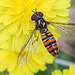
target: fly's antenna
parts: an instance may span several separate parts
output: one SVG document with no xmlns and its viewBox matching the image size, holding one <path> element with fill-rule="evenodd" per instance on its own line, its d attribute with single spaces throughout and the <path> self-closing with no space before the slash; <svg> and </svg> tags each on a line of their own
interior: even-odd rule
<svg viewBox="0 0 75 75">
<path fill-rule="evenodd" d="M 37 8 L 35 8 L 35 12 L 37 12 Z"/>
<path fill-rule="evenodd" d="M 35 13 L 32 9 L 31 11 Z"/>
<path fill-rule="evenodd" d="M 36 15 L 36 11 L 35 9 L 35 13 L 32 9 L 31 11 Z"/>
<path fill-rule="evenodd" d="M 39 15 L 37 11 L 37 8 L 35 8 L 35 13 L 34 11 L 35 15 Z"/>
<path fill-rule="evenodd" d="M 35 13 L 36 11 L 37 13 L 37 8 L 35 8 L 35 11 L 31 10 L 31 11 Z"/>
<path fill-rule="evenodd" d="M 32 9 L 31 11 L 36 15 L 36 11 L 35 13 Z"/>
<path fill-rule="evenodd" d="M 37 8 L 35 8 L 35 11 L 31 10 L 33 12 L 34 12 L 35 15 L 38 15 L 37 10 Z"/>
</svg>

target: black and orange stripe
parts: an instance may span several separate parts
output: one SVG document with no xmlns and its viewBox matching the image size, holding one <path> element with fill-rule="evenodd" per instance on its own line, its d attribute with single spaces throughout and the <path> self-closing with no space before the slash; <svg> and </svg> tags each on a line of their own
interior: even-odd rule
<svg viewBox="0 0 75 75">
<path fill-rule="evenodd" d="M 58 49 L 55 38 L 54 37 L 48 30 L 47 28 L 47 31 L 45 31 L 40 34 L 42 34 L 41 38 L 42 36 L 42 40 L 44 44 L 44 45 L 47 49 L 49 53 L 56 57 L 57 55 L 58 57 L 58 51 L 59 53 Z"/>
</svg>

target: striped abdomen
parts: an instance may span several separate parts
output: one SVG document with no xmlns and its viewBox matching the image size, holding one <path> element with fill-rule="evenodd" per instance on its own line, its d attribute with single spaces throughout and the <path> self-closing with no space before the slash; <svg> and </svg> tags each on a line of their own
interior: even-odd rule
<svg viewBox="0 0 75 75">
<path fill-rule="evenodd" d="M 58 57 L 58 48 L 54 37 L 48 30 L 45 32 L 40 33 L 42 34 L 41 38 L 42 36 L 42 40 L 44 44 L 44 45 L 47 49 L 49 53 L 56 57 L 57 55 Z"/>
</svg>

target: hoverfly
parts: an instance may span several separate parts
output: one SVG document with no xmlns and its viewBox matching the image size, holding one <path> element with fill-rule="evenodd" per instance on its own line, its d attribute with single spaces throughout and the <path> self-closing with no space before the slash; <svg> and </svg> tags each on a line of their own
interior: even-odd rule
<svg viewBox="0 0 75 75">
<path fill-rule="evenodd" d="M 41 12 L 36 12 L 38 11 L 34 12 L 35 13 L 31 16 L 31 20 L 35 22 L 35 28 L 26 42 L 23 46 L 18 56 L 18 61 L 17 61 L 19 66 L 24 64 L 30 60 L 32 56 L 36 53 L 35 48 L 33 46 L 34 42 L 36 42 L 36 40 L 32 40 L 34 41 L 30 40 L 33 38 L 31 37 L 37 38 L 34 36 L 36 31 L 39 30 L 39 31 L 41 35 L 42 41 L 44 45 L 50 54 L 51 54 L 56 57 L 57 57 L 59 52 L 58 49 L 55 38 L 54 38 L 53 34 L 49 31 L 47 27 L 48 25 L 52 25 L 58 30 L 59 30 L 62 35 L 64 34 L 68 35 L 72 35 L 72 33 L 68 30 L 70 30 L 74 31 L 74 27 L 75 23 L 67 23 L 69 24 L 65 23 L 51 22 L 46 21 L 43 17 L 45 15 Z M 56 24 L 57 24 L 57 26 L 53 25 Z M 65 26 L 65 25 L 69 25 L 70 26 Z M 31 43 L 30 44 L 30 45 L 27 44 Z"/>
</svg>

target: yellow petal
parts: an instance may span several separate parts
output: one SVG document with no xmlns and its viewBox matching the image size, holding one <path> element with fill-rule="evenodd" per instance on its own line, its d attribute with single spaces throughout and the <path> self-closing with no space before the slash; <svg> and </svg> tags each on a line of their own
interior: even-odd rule
<svg viewBox="0 0 75 75">
<path fill-rule="evenodd" d="M 64 22 L 62 23 L 67 22 L 71 19 L 70 18 L 66 17 L 61 16 L 63 17 L 57 16 L 56 16 L 54 20 L 53 18 L 53 22 Z"/>
<path fill-rule="evenodd" d="M 11 61 L 10 60 L 8 57 L 8 53 L 9 54 L 7 51 L 1 50 L 0 50 L 0 62 L 1 66 L 0 64 L 0 70 L 1 72 L 5 71 L 8 66 L 7 64 Z M 7 57 L 8 59 L 6 59 Z"/>
<path fill-rule="evenodd" d="M 47 61 L 48 64 L 52 64 L 54 60 L 54 58 L 49 52 L 49 56 L 48 54 L 43 56 L 44 60 Z"/>
<path fill-rule="evenodd" d="M 44 0 L 39 0 L 37 4 L 35 5 L 37 5 L 37 9 L 40 11 L 47 11 L 52 9 L 54 4 L 56 0 L 50 0 L 52 1 L 48 0 L 46 1 Z M 39 7 L 38 8 L 38 6 L 39 6 Z"/>
<path fill-rule="evenodd" d="M 15 36 L 11 36 L 9 44 L 9 50 L 13 51 L 17 51 L 18 52 L 20 50 L 24 40 L 23 39 L 23 34 L 19 34 L 21 35 L 18 37 Z"/>
<path fill-rule="evenodd" d="M 0 23 L 0 30 L 2 30 L 5 26 L 3 23 Z"/>
<path fill-rule="evenodd" d="M 43 71 L 47 69 L 45 68 L 47 67 L 43 66 L 44 63 L 40 61 L 37 62 L 37 60 L 36 62 L 32 60 L 31 63 L 34 67 L 35 66 L 36 69 L 39 69 Z M 38 62 L 41 62 L 42 64 L 42 65 L 39 63 Z"/>
<path fill-rule="evenodd" d="M 25 18 L 22 20 L 23 32 L 24 34 L 28 34 L 30 30 L 30 26 L 29 22 L 27 18 Z"/>
<path fill-rule="evenodd" d="M 31 64 L 31 61 L 27 63 L 29 68 L 35 73 L 39 72 L 38 71 L 38 69 L 36 67 Z"/>
<path fill-rule="evenodd" d="M 4 43 L 5 41 L 9 39 L 10 35 L 7 31 L 7 27 L 3 29 L 0 31 L 0 45 Z"/>
<path fill-rule="evenodd" d="M 60 0 L 56 1 L 55 5 L 55 9 L 61 9 L 68 8 L 70 5 L 70 0 Z"/>
<path fill-rule="evenodd" d="M 8 25 L 12 23 L 12 22 L 17 20 L 20 16 L 20 14 L 16 15 L 11 15 L 3 14 L 2 17 L 0 17 L 1 18 L 2 18 L 3 23 L 6 25 Z"/>
<path fill-rule="evenodd" d="M 75 75 L 75 65 L 71 65 L 69 69 L 69 75 Z"/>
<path fill-rule="evenodd" d="M 69 70 L 68 69 L 64 69 L 63 71 L 63 75 L 69 75 L 69 72 L 68 74 Z"/>
<path fill-rule="evenodd" d="M 34 75 L 30 68 L 28 67 L 28 64 L 26 64 L 25 66 L 23 66 L 24 70 L 22 70 L 24 74 L 25 71 L 26 75 Z M 25 67 L 25 68 L 24 67 Z"/>
<path fill-rule="evenodd" d="M 39 53 L 33 56 L 33 60 L 35 63 L 39 63 L 37 64 L 41 66 L 45 64 L 43 59 L 41 58 L 43 57 L 40 57 Z M 35 59 L 36 58 L 38 59 Z M 42 62 L 41 63 L 41 61 L 42 61 Z"/>
<path fill-rule="evenodd" d="M 5 41 L 7 42 L 3 42 L 5 43 L 1 45 L 0 48 L 0 49 L 4 50 L 8 50 L 9 46 L 9 41 Z"/>
<path fill-rule="evenodd" d="M 7 0 L 0 0 L 0 5 L 3 6 L 7 7 L 11 6 L 11 1 Z"/>
<path fill-rule="evenodd" d="M 62 16 L 69 16 L 69 10 L 67 9 L 59 9 L 61 10 L 58 9 L 53 11 L 56 12 L 57 15 Z"/>
<path fill-rule="evenodd" d="M 56 11 L 51 10 L 50 11 L 44 12 L 44 15 L 51 18 L 56 18 L 54 17 L 58 14 L 54 12 Z"/>
<path fill-rule="evenodd" d="M 61 71 L 59 70 L 55 70 L 53 74 L 52 72 L 52 75 L 62 75 Z"/>
<path fill-rule="evenodd" d="M 13 23 L 9 25 L 7 31 L 8 29 L 8 32 L 12 35 L 19 29 L 20 21 L 20 19 L 17 20 L 13 22 Z"/>
<path fill-rule="evenodd" d="M 8 9 L 6 7 L 0 6 L 0 15 L 4 13 L 6 13 L 4 12 Z"/>
<path fill-rule="evenodd" d="M 18 29 L 14 35 L 18 37 L 18 35 L 19 37 L 22 32 L 22 25 L 20 25 L 19 24 Z"/>
</svg>

